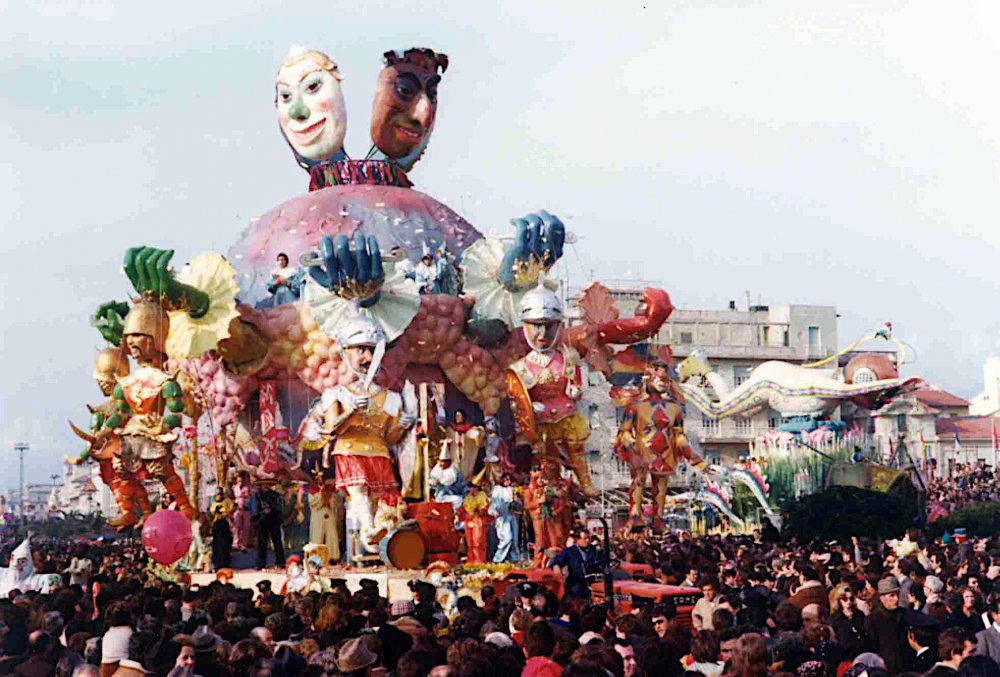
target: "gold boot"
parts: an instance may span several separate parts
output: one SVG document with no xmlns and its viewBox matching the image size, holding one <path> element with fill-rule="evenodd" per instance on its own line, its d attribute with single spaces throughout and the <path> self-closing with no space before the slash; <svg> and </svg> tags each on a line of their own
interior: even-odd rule
<svg viewBox="0 0 1000 677">
<path fill-rule="evenodd" d="M 569 466 L 573 471 L 584 495 L 588 499 L 593 499 L 600 495 L 600 491 L 594 487 L 591 478 L 589 464 L 586 458 L 586 452 L 582 445 L 578 447 L 574 445 L 568 448 L 568 454 Z"/>
</svg>

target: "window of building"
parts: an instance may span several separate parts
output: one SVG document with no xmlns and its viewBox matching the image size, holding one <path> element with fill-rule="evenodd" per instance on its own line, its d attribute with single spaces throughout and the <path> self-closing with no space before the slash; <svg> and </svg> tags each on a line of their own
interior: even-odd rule
<svg viewBox="0 0 1000 677">
<path fill-rule="evenodd" d="M 680 334 L 680 344 L 693 344 L 693 333 L 689 331 L 681 331 Z"/>
<path fill-rule="evenodd" d="M 718 420 L 712 419 L 702 415 L 701 424 L 702 430 L 706 432 L 713 433 L 718 433 L 720 425 Z"/>
<path fill-rule="evenodd" d="M 750 433 L 752 430 L 751 418 L 743 416 L 735 416 L 733 419 L 735 424 L 736 432 L 742 434 Z"/>
<path fill-rule="evenodd" d="M 742 384 L 749 380 L 752 369 L 750 366 L 738 365 L 733 367 L 733 383 L 734 387 L 738 387 Z"/>
<path fill-rule="evenodd" d="M 821 338 L 820 327 L 816 326 L 809 326 L 807 330 L 808 346 L 811 349 L 819 349 L 821 346 Z"/>
<path fill-rule="evenodd" d="M 775 430 L 779 427 L 780 423 L 780 419 L 777 415 L 768 416 L 767 422 L 769 430 Z"/>
<path fill-rule="evenodd" d="M 907 432 L 907 417 L 905 414 L 901 414 L 896 417 L 897 432 Z"/>
</svg>

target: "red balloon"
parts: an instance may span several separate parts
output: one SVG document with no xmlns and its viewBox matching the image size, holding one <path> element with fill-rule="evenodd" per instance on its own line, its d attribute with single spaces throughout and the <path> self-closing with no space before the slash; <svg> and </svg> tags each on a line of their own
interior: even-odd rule
<svg viewBox="0 0 1000 677">
<path fill-rule="evenodd" d="M 146 521 L 142 529 L 141 538 L 144 548 L 152 560 L 163 565 L 170 565 L 177 561 L 187 553 L 192 541 L 192 529 L 191 522 L 179 512 L 174 510 L 161 510 L 152 514 Z"/>
</svg>

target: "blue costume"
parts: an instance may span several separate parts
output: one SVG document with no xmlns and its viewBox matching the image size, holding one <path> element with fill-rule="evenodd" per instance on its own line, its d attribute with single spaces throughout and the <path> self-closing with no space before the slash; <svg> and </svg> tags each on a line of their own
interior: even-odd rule
<svg viewBox="0 0 1000 677">
<path fill-rule="evenodd" d="M 492 492 L 489 513 L 497 518 L 494 524 L 497 537 L 497 549 L 493 559 L 495 563 L 510 562 L 516 562 L 522 559 L 518 546 L 519 517 L 516 511 L 516 501 L 512 487 L 497 485 Z"/>
</svg>

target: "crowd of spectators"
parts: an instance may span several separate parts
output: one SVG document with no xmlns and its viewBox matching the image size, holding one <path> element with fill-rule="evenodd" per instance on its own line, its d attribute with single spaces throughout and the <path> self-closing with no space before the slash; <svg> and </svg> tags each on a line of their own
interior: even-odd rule
<svg viewBox="0 0 1000 677">
<path fill-rule="evenodd" d="M 954 468 L 947 478 L 932 479 L 928 484 L 927 499 L 927 509 L 928 517 L 932 521 L 975 503 L 985 503 L 1000 500 L 1000 484 L 998 484 L 996 471 L 983 463 L 978 465 L 960 464 Z"/>
<path fill-rule="evenodd" d="M 352 592 L 343 581 L 333 580 L 329 591 L 282 595 L 267 585 L 247 590 L 219 580 L 200 587 L 163 581 L 148 573 L 139 544 L 34 542 L 35 567 L 41 573 L 66 571 L 64 587 L 46 594 L 13 590 L 0 604 L 0 673 L 32 677 L 47 675 L 258 677 L 345 675 L 518 677 L 581 676 L 879 677 L 883 675 L 1000 675 L 1000 539 L 928 543 L 915 533 L 901 543 L 849 542 L 767 542 L 759 537 L 663 535 L 632 531 L 617 534 L 613 545 L 615 560 L 649 564 L 660 584 L 697 587 L 701 596 L 692 609 L 661 601 L 618 613 L 589 599 L 586 586 L 568 585 L 565 597 L 531 583 L 510 585 L 500 595 L 489 585 L 442 608 L 435 586 L 418 579 L 405 599 L 380 597 L 377 581 L 365 580 Z M 579 531 L 557 561 L 566 577 L 602 556 Z"/>
</svg>

